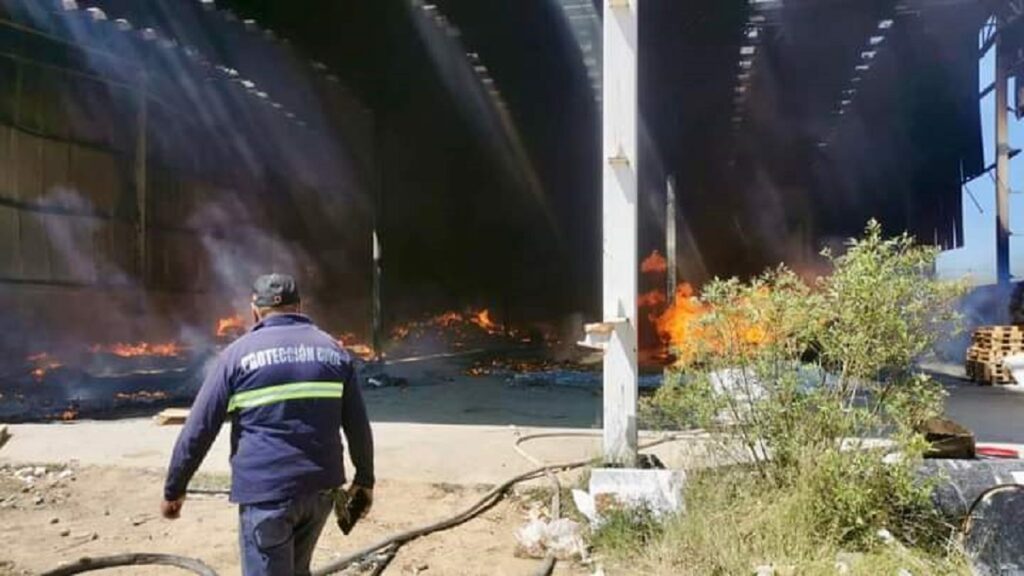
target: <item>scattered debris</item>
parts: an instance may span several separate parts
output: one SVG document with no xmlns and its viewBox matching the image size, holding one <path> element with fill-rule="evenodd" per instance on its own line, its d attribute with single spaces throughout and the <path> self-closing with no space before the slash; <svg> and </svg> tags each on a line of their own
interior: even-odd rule
<svg viewBox="0 0 1024 576">
<path fill-rule="evenodd" d="M 399 387 L 408 387 L 408 381 L 404 378 L 391 376 L 385 373 L 381 373 L 376 375 L 368 377 L 365 381 L 367 385 L 376 388 Z"/>
<path fill-rule="evenodd" d="M 883 528 L 878 530 L 876 534 L 879 539 L 885 544 L 889 545 L 894 544 L 896 540 L 892 533 L 888 530 Z"/>
<path fill-rule="evenodd" d="M 579 524 L 569 519 L 559 519 L 552 522 L 538 518 L 532 520 L 518 530 L 515 535 L 517 541 L 516 556 L 541 559 L 552 556 L 560 560 L 581 560 L 586 558 L 587 548 L 581 533 L 581 528 Z"/>
<path fill-rule="evenodd" d="M 72 531 L 68 528 L 64 528 L 59 533 L 61 537 L 66 537 L 70 536 L 71 532 Z"/>
</svg>

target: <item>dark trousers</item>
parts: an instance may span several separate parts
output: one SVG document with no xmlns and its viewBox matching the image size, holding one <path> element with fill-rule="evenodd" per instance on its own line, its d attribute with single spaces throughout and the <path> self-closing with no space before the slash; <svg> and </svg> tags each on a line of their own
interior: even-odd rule
<svg viewBox="0 0 1024 576">
<path fill-rule="evenodd" d="M 240 505 L 240 544 L 243 576 L 310 576 L 310 564 L 315 546 L 333 506 L 332 496 L 326 491 L 279 502 Z"/>
</svg>

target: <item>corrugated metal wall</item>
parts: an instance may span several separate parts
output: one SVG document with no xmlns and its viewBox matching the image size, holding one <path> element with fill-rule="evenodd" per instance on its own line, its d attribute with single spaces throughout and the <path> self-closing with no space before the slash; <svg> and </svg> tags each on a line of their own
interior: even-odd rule
<svg viewBox="0 0 1024 576">
<path fill-rule="evenodd" d="M 223 257 L 253 249 L 253 238 L 269 235 L 302 244 L 311 238 L 332 237 L 329 207 L 322 200 L 326 195 L 345 200 L 354 190 L 313 190 L 288 174 L 273 173 L 274 165 L 256 174 L 208 156 L 212 141 L 239 135 L 204 133 L 194 118 L 150 91 L 80 65 L 66 55 L 78 48 L 42 35 L 24 41 L 25 32 L 0 24 L 0 306 L 14 313 L 0 320 L 0 349 L 10 346 L 32 349 L 45 346 L 16 341 L 27 333 L 42 340 L 86 337 L 96 340 L 173 336 L 186 324 L 200 324 L 238 305 L 217 292 L 217 259 L 208 253 L 214 244 Z M 347 150 L 359 162 L 370 163 L 372 121 L 357 102 L 331 101 L 334 111 L 359 130 Z M 138 183 L 140 106 L 146 97 L 147 122 L 144 193 Z M 352 218 L 365 221 L 344 227 L 369 242 L 368 220 L 352 210 Z M 223 214 L 219 221 L 203 216 L 209 206 L 219 206 Z M 268 269 L 281 259 L 272 251 L 260 257 Z M 350 249 L 350 257 L 358 259 L 362 245 Z M 53 44 L 53 53 L 35 49 Z M 359 238 L 345 238 L 348 245 L 360 243 Z"/>
</svg>

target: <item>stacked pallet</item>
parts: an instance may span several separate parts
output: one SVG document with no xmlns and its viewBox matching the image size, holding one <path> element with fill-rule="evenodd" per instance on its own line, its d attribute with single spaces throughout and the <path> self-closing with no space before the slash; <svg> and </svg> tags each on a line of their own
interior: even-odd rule
<svg viewBox="0 0 1024 576">
<path fill-rule="evenodd" d="M 972 335 L 972 343 L 968 350 L 965 367 L 967 376 L 972 381 L 988 384 L 1015 384 L 1014 380 L 1008 369 L 1003 365 L 1003 359 L 1007 356 L 1018 354 L 1024 354 L 1024 328 L 1016 326 L 991 326 L 978 328 Z"/>
</svg>

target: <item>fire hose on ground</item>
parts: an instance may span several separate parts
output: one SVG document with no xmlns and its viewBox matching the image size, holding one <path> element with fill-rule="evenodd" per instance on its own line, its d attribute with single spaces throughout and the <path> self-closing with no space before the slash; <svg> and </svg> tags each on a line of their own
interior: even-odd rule
<svg viewBox="0 0 1024 576">
<path fill-rule="evenodd" d="M 498 503 L 514 485 L 547 476 L 554 489 L 551 511 L 552 520 L 560 516 L 560 499 L 561 485 L 557 478 L 556 473 L 575 469 L 600 462 L 592 458 L 557 464 L 543 465 L 541 461 L 525 451 L 521 446 L 525 442 L 542 438 L 567 437 L 600 437 L 600 432 L 556 432 L 525 435 L 517 437 L 513 446 L 518 453 L 539 467 L 508 479 L 490 490 L 472 505 L 445 519 L 395 534 L 314 570 L 312 576 L 329 576 L 375 556 L 373 575 L 381 574 L 403 545 L 424 536 L 458 526 L 478 516 Z M 80 559 L 76 562 L 45 572 L 40 576 L 65 576 L 118 567 L 144 565 L 161 565 L 174 566 L 202 576 L 218 576 L 214 570 L 200 560 L 176 555 L 139 553 Z M 685 438 L 683 434 L 674 434 L 641 445 L 639 449 L 646 449 Z M 549 575 L 556 561 L 550 554 L 536 574 Z M 190 490 L 191 493 L 222 494 L 226 492 L 217 490 Z"/>
</svg>

